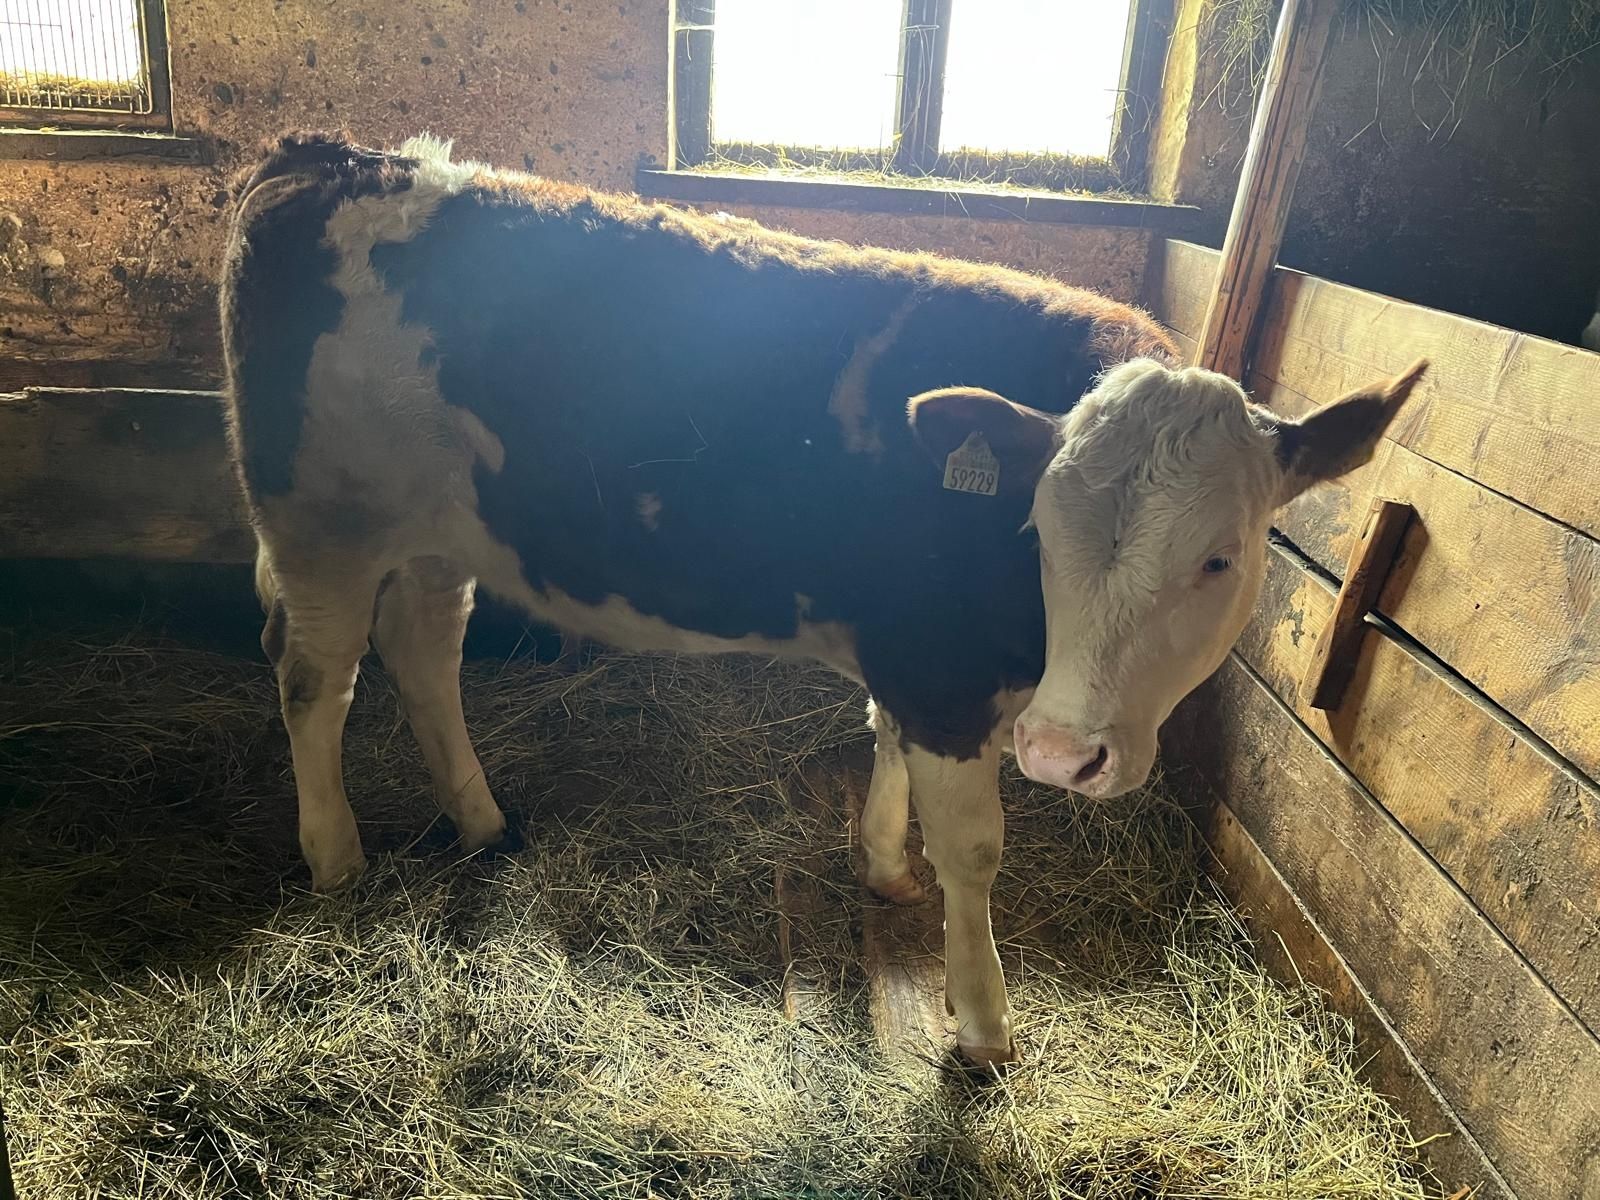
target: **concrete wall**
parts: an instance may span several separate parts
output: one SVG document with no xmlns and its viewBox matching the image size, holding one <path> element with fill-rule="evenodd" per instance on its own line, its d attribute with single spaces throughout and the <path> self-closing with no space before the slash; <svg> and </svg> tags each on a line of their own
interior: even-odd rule
<svg viewBox="0 0 1600 1200">
<path fill-rule="evenodd" d="M 456 139 L 457 154 L 607 189 L 628 190 L 638 161 L 666 159 L 668 0 L 280 0 L 184 0 L 169 5 L 177 132 L 205 138 L 216 160 L 211 166 L 136 160 L 61 162 L 0 160 L 0 389 L 24 383 L 209 383 L 219 370 L 214 298 L 223 240 L 226 182 L 255 143 L 289 127 L 345 127 L 367 144 L 392 145 L 423 129 Z M 1128 299 L 1137 295 L 1150 235 L 1135 231 L 919 217 L 744 209 L 744 214 L 809 234 L 949 253 L 1039 270 Z"/>
</svg>

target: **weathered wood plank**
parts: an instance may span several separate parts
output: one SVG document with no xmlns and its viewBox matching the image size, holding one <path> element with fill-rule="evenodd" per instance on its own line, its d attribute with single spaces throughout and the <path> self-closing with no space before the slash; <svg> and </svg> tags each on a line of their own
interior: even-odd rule
<svg viewBox="0 0 1600 1200">
<path fill-rule="evenodd" d="M 1310 707 L 1321 710 L 1338 709 L 1354 671 L 1355 663 L 1365 631 L 1365 617 L 1377 601 L 1403 532 L 1413 513 L 1409 505 L 1384 498 L 1375 498 L 1368 512 L 1367 520 L 1354 545 L 1331 617 L 1318 633 L 1302 681 L 1301 691 Z"/>
<path fill-rule="evenodd" d="M 876 1040 L 885 1053 L 934 1069 L 934 1064 L 954 1049 L 954 1035 L 945 1018 L 944 993 L 942 896 L 934 891 L 930 900 L 915 906 L 898 906 L 879 899 L 863 888 L 862 951 L 868 983 L 869 1006 Z M 837 782 L 845 797 L 853 829 L 857 828 L 870 779 L 870 768 L 839 773 Z M 913 835 L 907 843 L 914 870 L 920 865 L 920 839 Z"/>
<path fill-rule="evenodd" d="M 829 1017 L 830 1003 L 822 959 L 818 952 L 818 924 L 837 912 L 837 898 L 829 896 L 822 880 L 827 865 L 821 849 L 813 844 L 808 852 L 794 860 L 780 860 L 775 866 L 774 889 L 777 909 L 779 951 L 783 966 L 782 997 L 786 1019 L 805 1029 L 819 1025 Z M 835 771 L 829 765 L 814 761 L 786 786 L 793 806 L 811 818 L 819 829 L 836 828 L 844 823 L 835 805 Z M 831 1049 L 802 1037 L 797 1043 L 790 1075 L 797 1091 L 819 1098 L 825 1089 L 817 1082 L 819 1058 Z"/>
<path fill-rule="evenodd" d="M 1497 718 L 1481 700 L 1369 624 L 1344 705 L 1327 713 L 1311 707 L 1298 689 L 1312 646 L 1334 609 L 1329 585 L 1282 554 L 1273 554 L 1258 613 L 1240 641 L 1237 651 L 1474 901 L 1589 1026 L 1600 1033 L 1600 787 L 1565 769 Z"/>
<path fill-rule="evenodd" d="M 1149 311 L 1180 338 L 1188 355 L 1187 361 L 1193 361 L 1193 350 L 1204 319 L 1220 256 L 1218 251 L 1176 239 L 1157 239 L 1151 246 L 1141 300 Z"/>
<path fill-rule="evenodd" d="M 1512 1196 L 1479 1147 L 1438 1093 L 1425 1069 L 1418 1063 L 1261 850 L 1226 805 L 1214 800 L 1209 807 L 1204 835 L 1218 864 L 1218 883 L 1249 924 L 1263 965 L 1285 985 L 1309 984 L 1324 993 L 1330 1006 L 1350 1021 L 1363 1052 L 1362 1072 L 1369 1083 L 1403 1113 L 1441 1196 L 1452 1196 L 1469 1187 L 1474 1200 L 1496 1200 Z M 1169 749 L 1182 754 L 1185 748 L 1176 736 L 1168 740 Z"/>
<path fill-rule="evenodd" d="M 1198 339 L 1198 365 L 1238 378 L 1243 374 L 1283 238 L 1307 140 L 1311 114 L 1319 91 L 1339 0 L 1283 0 L 1266 72 L 1254 117 L 1213 292 Z"/>
<path fill-rule="evenodd" d="M 1415 511 L 1376 608 L 1594 778 L 1600 774 L 1600 544 L 1389 441 L 1371 463 L 1339 483 L 1314 488 L 1278 514 L 1278 526 L 1297 546 L 1331 573 L 1342 572 L 1361 517 L 1377 494 L 1412 504 Z M 1287 412 L 1310 404 L 1279 387 L 1271 393 L 1274 408 Z"/>
<path fill-rule="evenodd" d="M 1220 793 L 1416 1057 L 1428 1066 L 1437 1087 L 1515 1191 L 1528 1196 L 1578 1200 L 1600 1194 L 1600 1043 L 1434 863 L 1235 656 L 1183 709 L 1179 734 L 1187 756 Z"/>
<path fill-rule="evenodd" d="M 1276 383 L 1321 403 L 1400 369 L 1421 355 L 1431 366 L 1391 435 L 1415 453 L 1576 528 L 1600 537 L 1600 488 L 1593 477 L 1600 450 L 1600 354 L 1407 303 L 1279 268 L 1274 278 L 1253 367 L 1252 387 L 1264 389 Z"/>
<path fill-rule="evenodd" d="M 0 396 L 0 557 L 94 558 L 107 556 L 205 562 L 243 562 L 253 560 L 254 546 L 241 495 L 227 459 L 221 400 L 212 392 L 83 391 L 35 389 Z"/>
</svg>

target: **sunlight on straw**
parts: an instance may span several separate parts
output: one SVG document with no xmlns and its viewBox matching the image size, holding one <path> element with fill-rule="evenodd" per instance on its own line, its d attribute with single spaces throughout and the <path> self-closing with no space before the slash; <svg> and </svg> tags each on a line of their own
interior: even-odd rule
<svg viewBox="0 0 1600 1200">
<path fill-rule="evenodd" d="M 0 0 L 0 76 L 10 86 L 37 87 L 70 82 L 123 84 L 139 80 L 143 69 L 141 41 L 138 30 L 137 0 Z"/>
</svg>

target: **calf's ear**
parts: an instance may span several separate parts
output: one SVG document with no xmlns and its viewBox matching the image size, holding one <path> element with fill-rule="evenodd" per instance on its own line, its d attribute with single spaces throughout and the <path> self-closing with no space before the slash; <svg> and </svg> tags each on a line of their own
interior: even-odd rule
<svg viewBox="0 0 1600 1200">
<path fill-rule="evenodd" d="M 938 469 L 945 470 L 948 459 L 976 434 L 998 462 L 999 488 L 1032 490 L 1061 443 L 1059 418 L 1015 403 L 982 388 L 954 387 L 928 391 L 912 398 L 908 406 L 909 423 L 918 442 Z"/>
<path fill-rule="evenodd" d="M 1380 440 L 1429 366 L 1427 359 L 1419 359 L 1398 376 L 1348 394 L 1294 421 L 1283 420 L 1264 413 L 1264 422 L 1277 438 L 1277 459 L 1284 472 L 1278 503 L 1286 503 L 1316 483 L 1339 477 L 1369 462 Z"/>
</svg>

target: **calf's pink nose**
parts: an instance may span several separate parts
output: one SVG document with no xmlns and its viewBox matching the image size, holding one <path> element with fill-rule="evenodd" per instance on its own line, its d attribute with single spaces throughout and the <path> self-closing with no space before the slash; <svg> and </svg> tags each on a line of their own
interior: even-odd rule
<svg viewBox="0 0 1600 1200">
<path fill-rule="evenodd" d="M 1111 777 L 1112 757 L 1105 744 L 1092 738 L 1083 738 L 1069 730 L 1049 726 L 1031 727 L 1018 720 L 1013 734 L 1018 760 L 1024 773 L 1035 781 L 1092 794 L 1099 784 Z"/>
</svg>

